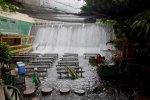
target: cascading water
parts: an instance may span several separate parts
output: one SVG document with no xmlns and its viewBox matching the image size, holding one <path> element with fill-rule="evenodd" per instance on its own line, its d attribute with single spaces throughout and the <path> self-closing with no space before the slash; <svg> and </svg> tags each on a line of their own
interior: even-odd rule
<svg viewBox="0 0 150 100">
<path fill-rule="evenodd" d="M 46 53 L 57 53 L 61 54 L 66 53 L 76 53 L 80 54 L 87 53 L 100 53 L 102 49 L 107 49 L 106 43 L 110 38 L 111 34 L 107 31 L 106 31 L 104 27 L 103 27 L 98 24 L 93 24 L 87 23 L 89 24 L 77 23 L 51 23 L 53 24 L 37 25 L 33 25 L 31 30 L 31 34 L 32 33 L 36 34 L 33 43 L 33 52 Z M 108 28 L 107 29 L 108 31 Z"/>
</svg>

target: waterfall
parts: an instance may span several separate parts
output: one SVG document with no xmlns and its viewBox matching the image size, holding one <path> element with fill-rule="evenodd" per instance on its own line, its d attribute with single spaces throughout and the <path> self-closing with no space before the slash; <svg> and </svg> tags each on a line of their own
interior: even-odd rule
<svg viewBox="0 0 150 100">
<path fill-rule="evenodd" d="M 107 30 L 106 32 L 106 28 L 101 26 L 102 25 L 97 24 L 85 23 L 87 24 L 79 23 L 50 23 L 52 24 L 34 25 L 32 26 L 31 33 L 37 34 L 34 36 L 33 47 L 33 52 L 48 53 L 57 53 L 61 54 L 66 53 L 76 53 L 80 54 L 87 53 L 100 53 L 102 49 L 105 50 L 107 49 L 106 43 L 110 37 L 111 35 Z"/>
</svg>

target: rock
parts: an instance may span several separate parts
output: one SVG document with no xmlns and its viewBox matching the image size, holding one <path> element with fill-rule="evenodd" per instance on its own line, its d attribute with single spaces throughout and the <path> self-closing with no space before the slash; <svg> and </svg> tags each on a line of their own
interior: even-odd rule
<svg viewBox="0 0 150 100">
<path fill-rule="evenodd" d="M 104 92 L 103 92 L 99 94 L 99 100 L 109 100 L 109 96 Z"/>
<path fill-rule="evenodd" d="M 98 93 L 100 91 L 99 87 L 95 87 L 93 90 L 94 93 Z"/>
<path fill-rule="evenodd" d="M 68 88 L 61 88 L 60 91 L 60 93 L 65 94 L 70 92 L 70 89 Z"/>
<path fill-rule="evenodd" d="M 85 93 L 85 91 L 83 90 L 75 90 L 74 93 L 80 95 L 84 95 Z"/>
<path fill-rule="evenodd" d="M 40 100 L 40 98 L 39 97 L 36 97 L 32 98 L 32 100 Z"/>
<path fill-rule="evenodd" d="M 51 93 L 53 89 L 48 87 L 44 87 L 46 88 L 42 88 L 41 92 L 45 94 L 50 93 Z"/>
<path fill-rule="evenodd" d="M 106 91 L 107 94 L 109 95 L 113 95 L 115 92 L 116 91 L 112 88 L 108 88 Z"/>
<path fill-rule="evenodd" d="M 30 95 L 34 94 L 35 90 L 36 89 L 27 89 L 22 93 L 25 95 Z"/>
</svg>

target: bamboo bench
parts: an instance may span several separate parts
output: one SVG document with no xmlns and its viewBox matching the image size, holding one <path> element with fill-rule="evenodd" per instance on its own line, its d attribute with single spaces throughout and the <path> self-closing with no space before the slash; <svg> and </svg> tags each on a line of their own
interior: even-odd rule
<svg viewBox="0 0 150 100">
<path fill-rule="evenodd" d="M 38 53 L 21 53 L 18 55 L 26 56 L 24 55 L 29 56 L 37 56 L 42 54 Z"/>
<path fill-rule="evenodd" d="M 78 57 L 78 54 L 63 54 L 65 55 L 61 55 L 64 57 Z"/>
<path fill-rule="evenodd" d="M 48 60 L 55 61 L 57 59 L 53 57 L 37 57 L 33 59 L 36 60 Z"/>
<path fill-rule="evenodd" d="M 76 70 L 82 70 L 83 68 L 84 67 L 74 66 L 69 66 L 72 68 Z M 62 70 L 66 70 L 65 67 L 57 67 L 56 69 L 57 71 Z"/>
<path fill-rule="evenodd" d="M 88 58 L 94 56 L 94 57 L 99 53 L 85 53 L 83 54 L 85 59 L 88 57 Z"/>
<path fill-rule="evenodd" d="M 58 65 L 79 65 L 79 61 L 58 61 Z"/>
<path fill-rule="evenodd" d="M 60 67 L 69 66 L 80 66 L 76 64 L 62 64 L 60 65 L 56 65 L 56 67 Z"/>
<path fill-rule="evenodd" d="M 43 63 L 37 62 L 35 63 L 28 63 L 29 66 L 41 66 L 45 65 L 50 67 L 51 65 L 51 63 Z"/>
<path fill-rule="evenodd" d="M 64 55 L 69 55 L 78 56 L 78 54 L 76 53 L 64 53 Z"/>
<path fill-rule="evenodd" d="M 15 61 L 20 61 L 18 60 L 22 61 L 20 60 L 25 61 L 29 61 L 33 59 L 33 57 L 29 56 L 12 56 L 12 60 Z"/>
<path fill-rule="evenodd" d="M 66 54 L 79 54 L 77 53 L 63 53 Z"/>
<path fill-rule="evenodd" d="M 78 61 L 78 58 L 76 57 L 63 57 L 59 59 L 61 59 L 61 61 Z"/>
<path fill-rule="evenodd" d="M 52 65 L 53 62 L 50 60 L 34 60 L 29 63 L 35 64 L 39 64 L 48 65 Z"/>
<path fill-rule="evenodd" d="M 36 67 L 40 69 L 40 68 L 44 68 L 48 69 L 50 67 L 46 65 L 40 65 L 36 66 L 32 65 L 29 65 L 24 67 L 27 69 L 34 69 Z"/>
<path fill-rule="evenodd" d="M 68 75 L 66 76 L 69 77 L 69 72 L 65 70 L 60 70 L 56 72 L 58 73 L 56 74 L 59 74 L 60 80 L 62 78 L 62 74 Z M 74 71 L 79 74 L 80 74 L 81 77 L 83 77 L 82 73 L 86 71 L 78 70 Z"/>
<path fill-rule="evenodd" d="M 47 53 L 43 54 L 43 57 L 51 57 L 58 58 L 58 53 Z"/>
<path fill-rule="evenodd" d="M 37 59 L 39 60 L 32 60 L 31 63 L 53 63 L 53 61 L 49 60 L 43 60 Z"/>
<path fill-rule="evenodd" d="M 42 68 L 50 68 L 50 66 L 48 65 L 44 65 L 40 64 L 36 65 L 38 64 L 28 63 L 28 65 L 24 67 L 27 68 L 33 68 L 37 67 Z"/>
</svg>

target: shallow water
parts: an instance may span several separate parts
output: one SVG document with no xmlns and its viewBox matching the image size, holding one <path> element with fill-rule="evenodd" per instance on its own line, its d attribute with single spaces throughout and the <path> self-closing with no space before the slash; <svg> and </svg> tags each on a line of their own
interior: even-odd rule
<svg viewBox="0 0 150 100">
<path fill-rule="evenodd" d="M 100 93 L 97 93 L 97 94 L 93 92 L 93 89 L 95 89 L 95 87 L 102 85 L 101 81 L 98 75 L 97 74 L 96 70 L 96 66 L 92 66 L 88 63 L 88 59 L 84 59 L 84 57 L 83 56 L 79 56 L 79 66 L 83 67 L 83 71 L 85 71 L 83 74 L 83 78 L 78 78 L 80 79 L 73 80 L 69 78 L 66 78 L 60 79 L 58 73 L 57 75 L 56 66 L 58 60 L 56 60 L 56 61 L 50 69 L 48 69 L 48 76 L 43 78 L 41 78 L 41 85 L 37 91 L 36 94 L 30 97 L 24 97 L 24 100 L 29 100 L 35 96 L 41 97 L 40 98 L 40 100 L 76 100 L 128 100 L 128 97 L 122 92 L 115 89 L 114 88 L 115 92 L 113 95 L 109 95 L 105 92 L 107 91 L 102 89 Z M 50 94 L 44 95 L 40 92 L 43 87 L 49 87 L 53 89 L 52 93 Z M 31 78 L 26 78 L 26 83 L 27 89 L 30 88 L 34 88 L 34 84 L 31 82 Z M 71 91 L 67 94 L 61 94 L 58 90 L 62 88 L 69 88 L 70 90 Z M 84 90 L 85 92 L 85 94 L 83 95 L 79 95 L 74 93 L 75 90 Z M 59 57 L 61 57 L 60 54 Z"/>
<path fill-rule="evenodd" d="M 93 90 L 95 86 L 96 87 L 99 83 L 100 85 L 99 80 L 99 78 L 96 72 L 96 67 L 94 67 L 88 64 L 88 59 L 84 59 L 83 56 L 80 56 L 79 59 L 79 66 L 81 66 L 83 67 L 83 71 L 86 71 L 83 74 L 83 78 L 78 78 L 80 79 L 73 80 L 69 78 L 66 78 L 60 79 L 58 74 L 57 73 L 56 68 L 57 60 L 53 65 L 48 71 L 48 76 L 43 80 L 42 78 L 41 83 L 41 87 L 38 88 L 41 89 L 43 87 L 50 87 L 54 89 L 54 90 L 50 96 L 50 94 L 46 96 L 44 96 L 40 95 L 40 98 L 41 96 L 43 100 L 63 100 L 61 99 L 70 100 L 84 100 L 90 97 L 86 96 L 88 95 L 88 92 Z M 60 94 L 59 91 L 60 88 L 69 88 L 71 90 L 69 94 L 63 95 Z M 81 96 L 78 95 L 73 93 L 75 89 L 76 90 L 77 90 L 80 89 L 85 90 L 85 95 Z M 26 88 L 32 88 L 34 87 L 32 83 L 31 82 L 30 78 L 28 78 L 27 81 L 28 81 L 27 85 L 28 87 Z M 98 97 L 94 94 L 92 94 L 96 96 L 94 97 Z M 91 98 L 94 98 L 92 96 L 91 96 Z M 91 100 L 93 99 L 91 99 L 89 99 Z"/>
<path fill-rule="evenodd" d="M 85 86 L 89 85 L 89 83 L 88 85 L 89 81 L 92 86 L 95 85 L 95 82 L 98 81 L 98 76 L 96 72 L 95 67 L 92 67 L 92 66 L 88 64 L 88 60 L 86 60 L 82 57 L 79 57 L 79 66 L 83 67 L 83 69 L 85 72 L 83 73 L 83 77 L 85 78 L 80 78 L 75 80 L 67 79 L 59 79 L 59 76 L 57 75 L 56 68 L 55 64 L 58 62 L 56 60 L 56 62 L 52 68 L 49 69 L 48 73 L 48 77 L 46 83 L 46 84 L 53 85 L 53 87 L 57 88 L 64 87 L 71 87 L 72 89 L 85 88 Z"/>
</svg>

